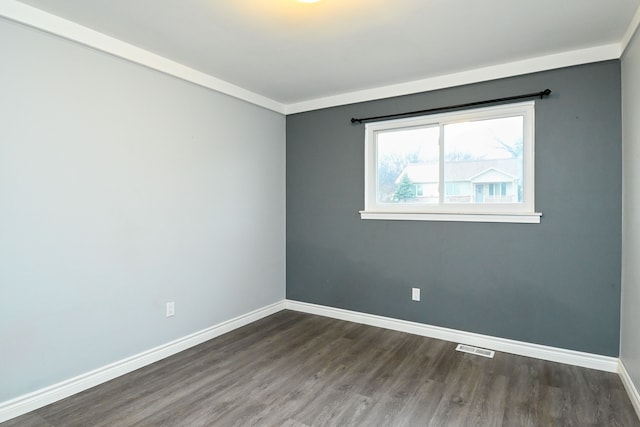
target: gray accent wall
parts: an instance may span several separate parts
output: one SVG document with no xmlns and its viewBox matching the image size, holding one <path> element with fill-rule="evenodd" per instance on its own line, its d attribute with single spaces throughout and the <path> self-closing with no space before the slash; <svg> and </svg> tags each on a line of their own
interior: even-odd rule
<svg viewBox="0 0 640 427">
<path fill-rule="evenodd" d="M 622 58 L 623 142 L 623 173 L 622 254 L 622 296 L 621 319 L 621 343 L 620 358 L 635 385 L 636 390 L 640 390 L 640 262 L 640 193 L 640 80 L 640 33 L 636 32 Z"/>
<path fill-rule="evenodd" d="M 285 116 L 42 32 L 0 18 L 0 314 L 0 402 L 55 384 L 283 300 L 285 293 Z M 165 317 L 165 302 L 175 301 L 175 317 Z"/>
<path fill-rule="evenodd" d="M 617 357 L 619 353 L 621 249 L 621 89 L 620 61 L 608 61 L 418 94 L 325 109 L 287 116 L 287 295 L 289 299 L 567 349 Z M 541 224 L 522 224 L 360 220 L 358 211 L 364 208 L 364 125 L 352 125 L 349 118 L 382 115 L 540 91 L 547 87 L 554 91 L 549 99 L 536 101 L 536 210 L 543 213 Z M 411 302 L 411 287 L 422 288 L 422 302 Z"/>
</svg>

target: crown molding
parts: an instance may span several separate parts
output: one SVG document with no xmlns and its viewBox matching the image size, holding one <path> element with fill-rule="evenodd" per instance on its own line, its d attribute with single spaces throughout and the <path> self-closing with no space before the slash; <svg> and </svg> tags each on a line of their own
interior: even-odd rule
<svg viewBox="0 0 640 427">
<path fill-rule="evenodd" d="M 526 74 L 554 69 L 619 58 L 621 54 L 620 44 L 614 43 L 585 49 L 575 50 L 492 66 L 480 68 L 414 81 L 347 93 L 286 105 L 285 114 L 292 114 L 336 106 L 368 101 L 435 90 Z"/>
<path fill-rule="evenodd" d="M 284 113 L 285 106 L 276 101 L 197 70 L 99 32 L 28 5 L 15 0 L 1 0 L 0 5 L 0 17 L 73 41 L 92 48 L 161 72 L 180 79 L 280 113 Z"/>
<path fill-rule="evenodd" d="M 628 46 L 637 30 L 640 25 L 640 7 L 639 5 L 621 41 L 621 56 L 625 51 Z"/>
<path fill-rule="evenodd" d="M 14 0 L 1 0 L 0 5 L 0 17 L 58 36 L 192 83 L 200 86 L 256 105 L 286 115 L 343 105 L 423 92 L 475 83 L 560 68 L 613 59 L 619 59 L 640 24 L 640 7 L 636 12 L 621 42 L 543 56 L 474 69 L 407 82 L 345 93 L 288 104 L 285 104 L 235 85 L 220 79 L 76 23 Z"/>
</svg>

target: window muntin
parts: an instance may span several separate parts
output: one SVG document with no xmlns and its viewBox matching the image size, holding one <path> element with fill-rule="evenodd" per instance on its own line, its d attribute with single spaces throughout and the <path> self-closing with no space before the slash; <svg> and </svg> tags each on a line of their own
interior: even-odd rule
<svg viewBox="0 0 640 427">
<path fill-rule="evenodd" d="M 534 101 L 517 104 L 366 124 L 365 207 L 364 213 L 384 213 L 519 214 L 534 213 L 533 187 L 534 135 Z"/>
</svg>

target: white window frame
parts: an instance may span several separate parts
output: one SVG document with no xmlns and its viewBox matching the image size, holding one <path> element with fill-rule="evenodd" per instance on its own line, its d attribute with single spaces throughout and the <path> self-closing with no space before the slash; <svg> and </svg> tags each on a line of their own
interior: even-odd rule
<svg viewBox="0 0 640 427">
<path fill-rule="evenodd" d="M 446 113 L 369 123 L 365 124 L 365 203 L 364 210 L 360 212 L 362 219 L 402 220 L 449 221 L 482 222 L 539 223 L 542 214 L 535 211 L 535 179 L 534 172 L 535 142 L 535 101 L 525 102 Z M 495 204 L 460 204 L 442 203 L 445 189 L 443 165 L 444 161 L 443 126 L 451 123 L 502 118 L 522 115 L 523 119 L 523 203 Z M 440 153 L 440 187 L 441 199 L 439 204 L 423 204 L 417 203 L 405 204 L 377 203 L 377 134 L 380 132 L 418 127 L 430 127 L 439 126 L 441 131 L 439 147 Z"/>
</svg>

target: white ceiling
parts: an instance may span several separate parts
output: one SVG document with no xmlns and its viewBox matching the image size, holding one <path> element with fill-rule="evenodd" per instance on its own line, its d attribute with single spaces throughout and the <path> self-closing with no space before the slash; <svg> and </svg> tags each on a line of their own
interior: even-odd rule
<svg viewBox="0 0 640 427">
<path fill-rule="evenodd" d="M 596 47 L 619 45 L 636 22 L 640 0 L 324 0 L 310 5 L 291 0 L 19 0 L 24 3 L 139 47 L 286 105 L 379 87 L 403 83 L 557 54 L 564 54 Z"/>
</svg>

